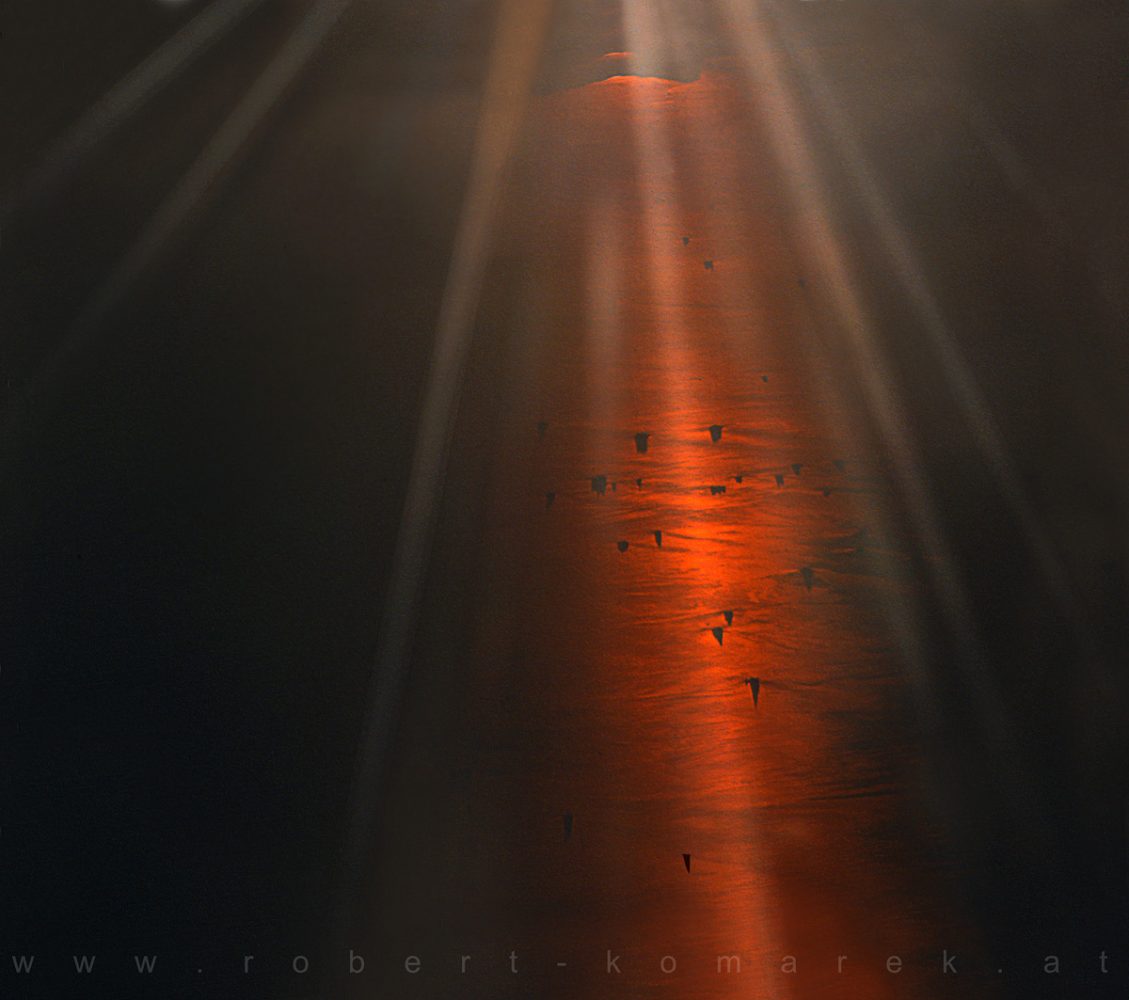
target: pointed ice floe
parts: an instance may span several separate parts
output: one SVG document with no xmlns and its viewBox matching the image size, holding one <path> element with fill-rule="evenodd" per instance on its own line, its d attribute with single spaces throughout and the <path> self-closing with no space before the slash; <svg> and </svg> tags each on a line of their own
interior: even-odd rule
<svg viewBox="0 0 1129 1000">
<path fill-rule="evenodd" d="M 663 534 L 662 530 L 655 530 L 653 533 L 655 541 L 657 547 L 661 548 L 663 544 Z"/>
<path fill-rule="evenodd" d="M 713 424 L 708 429 L 712 441 L 716 443 L 716 442 L 720 441 L 724 427 L 718 424 Z"/>
<path fill-rule="evenodd" d="M 691 870 L 691 853 L 683 853 L 682 855 L 683 863 L 688 874 Z"/>
<path fill-rule="evenodd" d="M 719 626 L 711 628 L 712 634 L 719 646 L 723 646 L 724 629 Z"/>
<path fill-rule="evenodd" d="M 722 613 L 725 618 L 727 625 L 730 626 L 732 625 L 734 618 L 734 610 L 724 610 Z"/>
<path fill-rule="evenodd" d="M 620 553 L 623 553 L 627 551 L 629 547 L 629 543 L 625 540 L 619 540 L 617 543 L 617 548 Z"/>
<path fill-rule="evenodd" d="M 704 260 L 704 266 L 707 271 L 714 271 L 714 263 L 712 259 Z"/>
<path fill-rule="evenodd" d="M 778 473 L 774 476 L 776 484 L 778 488 L 783 487 L 784 483 L 784 475 Z"/>
<path fill-rule="evenodd" d="M 637 432 L 634 437 L 637 453 L 644 454 L 648 451 L 650 432 Z"/>
<path fill-rule="evenodd" d="M 607 489 L 608 481 L 606 475 L 599 475 L 591 478 L 591 489 L 599 496 L 605 495 Z"/>
<path fill-rule="evenodd" d="M 751 693 L 753 702 L 756 708 L 759 704 L 760 679 L 756 677 L 748 677 L 743 681 L 749 688 Z"/>
<path fill-rule="evenodd" d="M 682 242 L 683 246 L 688 246 L 690 242 L 691 237 L 683 235 Z"/>
<path fill-rule="evenodd" d="M 795 475 L 799 476 L 802 468 L 803 467 L 801 463 L 792 463 L 791 467 Z"/>
</svg>

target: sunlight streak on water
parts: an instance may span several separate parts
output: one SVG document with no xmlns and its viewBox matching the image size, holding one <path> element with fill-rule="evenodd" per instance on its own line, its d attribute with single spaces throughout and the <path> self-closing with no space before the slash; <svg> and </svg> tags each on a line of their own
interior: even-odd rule
<svg viewBox="0 0 1129 1000">
<path fill-rule="evenodd" d="M 450 809 L 471 832 L 444 874 L 445 893 L 469 893 L 547 950 L 589 958 L 582 982 L 537 978 L 538 996 L 607 996 L 604 948 L 623 950 L 625 979 L 615 981 L 616 996 L 647 999 L 675 988 L 680 998 L 851 996 L 934 996 L 923 971 L 941 945 L 938 927 L 958 927 L 926 830 L 906 666 L 882 612 L 905 605 L 916 589 L 906 546 L 887 518 L 891 481 L 864 443 L 834 423 L 808 344 L 789 327 L 797 315 L 796 266 L 787 232 L 796 219 L 760 217 L 720 181 L 738 171 L 710 174 L 736 218 L 703 220 L 695 236 L 721 233 L 738 265 L 709 270 L 680 234 L 702 180 L 683 155 L 702 133 L 662 109 L 678 103 L 665 80 L 618 78 L 547 98 L 533 143 L 548 164 L 565 155 L 552 137 L 570 135 L 573 168 L 548 198 L 536 156 L 516 184 L 511 211 L 527 225 L 527 280 L 573 290 L 548 311 L 515 311 L 509 369 L 492 340 L 466 392 L 457 447 L 491 469 L 476 542 L 482 585 L 473 592 L 474 629 L 456 668 L 465 693 Z M 715 956 L 738 953 L 744 961 L 741 975 L 718 975 Z M 902 955 L 908 972 L 897 980 L 883 969 L 887 955 Z M 836 974 L 837 954 L 853 956 L 850 980 Z M 680 959 L 676 978 L 660 969 L 664 954 Z M 798 956 L 800 975 L 780 971 L 786 955 Z M 567 841 L 559 831 L 566 812 L 575 822 Z M 759 705 L 744 681 L 759 678 Z M 428 858 L 426 834 L 412 848 Z"/>
</svg>

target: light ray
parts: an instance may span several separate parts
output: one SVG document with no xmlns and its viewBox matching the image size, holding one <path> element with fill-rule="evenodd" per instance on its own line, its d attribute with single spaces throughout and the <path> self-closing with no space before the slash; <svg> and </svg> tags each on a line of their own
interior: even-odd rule
<svg viewBox="0 0 1129 1000">
<path fill-rule="evenodd" d="M 1050 583 L 1061 608 L 1069 614 L 1076 628 L 1080 627 L 1081 615 L 1066 583 L 1065 572 L 1021 484 L 1019 476 L 991 410 L 970 368 L 964 361 L 925 277 L 906 229 L 898 221 L 855 137 L 848 114 L 834 96 L 816 61 L 805 46 L 791 45 L 787 51 L 795 53 L 823 123 L 834 139 L 881 242 L 941 364 L 941 371 L 973 433 L 970 437 L 986 459 L 986 463 L 1034 551 L 1045 579 Z"/>
<path fill-rule="evenodd" d="M 436 340 L 427 380 L 409 481 L 380 625 L 378 645 L 353 783 L 345 845 L 342 917 L 347 923 L 357 890 L 371 865 L 371 841 L 407 672 L 419 593 L 428 558 L 438 502 L 441 497 L 451 428 L 505 182 L 547 29 L 552 0 L 506 0 L 499 14 L 467 190 L 439 312 Z"/>
<path fill-rule="evenodd" d="M 85 304 L 53 354 L 47 359 L 29 386 L 29 392 L 42 396 L 57 388 L 65 378 L 69 367 L 77 362 L 108 316 L 124 299 L 214 191 L 225 174 L 247 152 L 252 136 L 284 97 L 353 0 L 325 0 L 313 6 L 200 153 L 99 288 Z M 3 430 L 11 430 L 6 420 Z"/>
<path fill-rule="evenodd" d="M 845 335 L 855 364 L 855 372 L 891 454 L 912 522 L 923 547 L 945 615 L 962 652 L 959 661 L 967 687 L 978 706 L 977 718 L 982 727 L 1015 745 L 1014 727 L 986 670 L 963 585 L 955 575 L 955 563 L 942 531 L 933 500 L 925 488 L 921 465 L 909 433 L 907 416 L 896 394 L 894 374 L 868 332 L 870 321 L 836 234 L 832 231 L 821 181 L 804 128 L 805 116 L 790 91 L 780 54 L 783 47 L 766 33 L 766 21 L 754 15 L 745 0 L 721 0 L 730 21 L 732 36 L 741 40 L 739 55 L 765 106 L 764 120 L 770 124 L 771 137 L 799 211 L 799 236 L 823 282 L 839 331 Z M 925 701 L 929 687 L 925 662 L 915 659 L 911 676 L 919 704 Z M 1017 772 L 1002 793 L 1028 799 Z"/>
<path fill-rule="evenodd" d="M 142 109 L 191 65 L 246 18 L 264 0 L 218 0 L 205 8 L 109 90 L 54 142 L 37 166 L 15 192 L 4 198 L 0 212 L 0 228 L 5 228 L 10 217 L 18 210 L 45 197 L 67 180 L 93 150 Z"/>
<path fill-rule="evenodd" d="M 597 426 L 606 423 L 600 416 L 617 411 L 620 388 L 618 373 L 622 359 L 622 341 L 626 277 L 624 265 L 626 249 L 614 206 L 606 196 L 597 199 L 588 219 L 586 274 L 587 305 L 585 351 L 592 363 L 587 366 L 590 377 L 589 396 L 595 409 L 594 416 Z M 594 469 L 600 462 L 601 456 L 589 454 Z"/>
<path fill-rule="evenodd" d="M 697 141 L 698 135 L 676 136 L 671 114 L 679 83 L 646 79 L 625 83 L 639 181 L 645 263 L 645 294 L 653 312 L 655 353 L 665 367 L 660 379 L 663 398 L 654 402 L 662 414 L 685 421 L 703 415 L 707 402 L 699 382 L 688 381 L 687 373 L 705 370 L 705 359 L 695 356 L 682 319 L 690 289 L 685 272 L 691 258 L 683 249 L 680 236 L 685 232 L 685 209 L 676 141 Z M 624 34 L 635 68 L 657 62 L 681 64 L 685 54 L 679 51 L 679 37 L 665 4 L 628 2 L 621 4 Z M 779 941 L 775 916 L 776 899 L 768 893 L 756 893 L 739 910 L 714 913 L 717 920 L 725 922 L 725 931 L 758 942 Z M 722 571 L 707 554 L 690 551 L 679 558 L 682 571 L 700 593 L 699 600 L 708 600 Z M 674 733 L 692 733 L 725 710 L 709 700 L 680 705 L 680 717 Z M 681 495 L 668 513 L 677 523 L 679 512 L 691 520 L 701 516 L 701 498 L 692 492 Z M 750 836 L 745 846 L 750 855 L 740 863 L 753 873 L 764 869 L 756 836 Z M 700 459 L 679 470 L 678 476 L 708 476 L 708 460 Z M 744 702 L 737 699 L 729 723 L 731 732 L 740 732 Z M 696 231 L 697 246 L 711 243 L 714 233 Z M 762 991 L 772 986 L 766 969 L 757 971 Z M 684 835 L 691 839 L 701 835 L 690 818 Z M 746 768 L 743 779 L 753 784 L 756 775 Z M 684 712 L 695 709 L 702 714 L 686 719 Z M 688 447 L 685 442 L 670 442 L 665 447 Z M 707 781 L 717 776 L 707 771 L 699 777 Z M 718 666 L 717 685 L 727 668 Z M 693 433 L 683 426 L 680 433 Z"/>
</svg>

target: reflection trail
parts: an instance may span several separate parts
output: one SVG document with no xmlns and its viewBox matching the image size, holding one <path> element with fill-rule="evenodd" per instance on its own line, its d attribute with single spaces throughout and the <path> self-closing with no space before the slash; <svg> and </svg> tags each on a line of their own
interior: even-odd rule
<svg viewBox="0 0 1129 1000">
<path fill-rule="evenodd" d="M 502 227 L 513 242 L 492 273 L 456 431 L 448 502 L 437 556 L 444 566 L 473 566 L 479 587 L 435 573 L 425 615 L 444 622 L 452 602 L 466 608 L 456 658 L 432 628 L 422 637 L 406 757 L 443 790 L 423 805 L 411 773 L 389 803 L 403 831 L 380 846 L 379 873 L 387 901 L 377 920 L 387 947 L 488 950 L 503 937 L 529 958 L 524 976 L 489 979 L 491 996 L 652 998 L 676 992 L 681 999 L 938 996 L 935 953 L 962 925 L 933 857 L 914 769 L 920 755 L 893 632 L 879 611 L 907 606 L 914 591 L 908 553 L 884 522 L 889 490 L 862 440 L 832 426 L 805 340 L 793 332 L 799 314 L 794 229 L 832 239 L 805 215 L 761 213 L 737 187 L 743 173 L 774 177 L 763 142 L 753 142 L 739 163 L 713 163 L 704 124 L 743 119 L 737 87 L 622 77 L 546 97 L 537 111 Z M 862 324 L 837 247 L 827 245 L 816 256 Z M 628 44 L 641 48 L 658 28 L 643 5 L 633 5 Z M 699 246 L 680 240 L 693 216 L 695 239 L 727 247 L 712 273 L 703 268 Z M 442 715 L 435 692 L 458 685 L 457 711 Z M 448 926 L 435 931 L 428 901 L 441 893 Z M 898 979 L 885 972 L 886 956 L 902 955 L 907 971 Z M 564 160 L 560 187 L 547 191 L 543 177 Z M 609 979 L 604 950 L 622 955 L 621 971 Z M 717 956 L 739 956 L 740 971 L 718 971 Z M 477 484 L 473 520 L 461 508 Z M 608 476 L 602 496 L 589 487 L 596 475 Z M 645 454 L 634 443 L 639 431 L 651 434 Z M 454 969 L 443 985 L 465 988 Z M 754 706 L 747 677 L 761 681 Z"/>
</svg>

